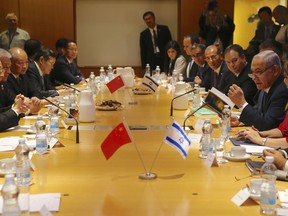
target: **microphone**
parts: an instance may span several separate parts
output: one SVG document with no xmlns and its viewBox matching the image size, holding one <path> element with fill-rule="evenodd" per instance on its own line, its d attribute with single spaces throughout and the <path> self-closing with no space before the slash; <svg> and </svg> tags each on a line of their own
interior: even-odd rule
<svg viewBox="0 0 288 216">
<path fill-rule="evenodd" d="M 186 125 L 186 121 L 192 116 L 199 110 L 203 108 L 203 107 L 207 105 L 208 107 L 214 111 L 219 115 L 220 115 L 219 111 L 217 110 L 208 103 L 205 101 L 204 100 L 203 104 L 189 115 L 186 117 L 183 123 L 183 129 L 185 130 Z"/>
<path fill-rule="evenodd" d="M 57 80 L 54 81 L 56 84 L 63 85 L 76 91 L 80 92 L 80 90 L 66 83 L 63 83 Z"/>
<path fill-rule="evenodd" d="M 193 89 L 191 90 L 186 92 L 175 97 L 171 100 L 170 111 L 170 116 L 173 116 L 173 101 L 178 98 L 193 92 L 197 89 Z"/>
<path fill-rule="evenodd" d="M 50 103 L 52 105 L 56 107 L 64 112 L 70 117 L 71 117 L 75 120 L 76 124 L 76 142 L 78 145 L 79 141 L 79 134 L 78 121 L 75 117 L 62 108 L 56 104 L 52 102 L 52 101 L 45 97 L 43 97 L 43 99 Z"/>
</svg>

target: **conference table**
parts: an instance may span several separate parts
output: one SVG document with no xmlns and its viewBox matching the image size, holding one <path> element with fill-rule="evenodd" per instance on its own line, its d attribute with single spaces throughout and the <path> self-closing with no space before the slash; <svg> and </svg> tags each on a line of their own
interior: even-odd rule
<svg viewBox="0 0 288 216">
<path fill-rule="evenodd" d="M 211 167 L 205 166 L 205 159 L 199 158 L 199 143 L 192 143 L 188 156 L 185 161 L 176 150 L 163 142 L 167 127 L 171 124 L 170 107 L 172 96 L 164 87 L 159 87 L 156 93 L 145 95 L 132 95 L 130 89 L 123 88 L 112 94 L 106 91 L 97 93 L 96 101 L 111 99 L 120 101 L 124 107 L 116 111 L 102 111 L 96 110 L 96 121 L 91 123 L 79 123 L 80 137 L 80 144 L 75 143 L 75 126 L 70 130 L 61 127 L 58 139 L 61 144 L 50 150 L 48 154 L 42 155 L 34 154 L 32 161 L 37 168 L 32 173 L 33 180 L 30 189 L 31 194 L 46 193 L 61 193 L 61 202 L 59 212 L 52 212 L 56 215 L 91 215 L 148 216 L 175 215 L 179 216 L 198 215 L 260 215 L 259 204 L 250 198 L 240 207 L 236 206 L 231 200 L 234 195 L 248 184 L 251 178 L 250 172 L 246 167 L 244 162 L 230 162 Z M 133 142 L 119 148 L 110 159 L 106 160 L 101 150 L 101 144 L 115 126 L 124 120 L 130 126 Z M 149 171 L 153 165 L 151 172 L 157 174 L 157 179 L 144 180 L 139 178 L 139 174 L 145 173 L 145 169 Z M 174 120 L 183 125 L 185 110 L 174 110 Z M 0 133 L 0 137 L 25 135 L 27 131 L 10 131 Z M 28 125 L 34 122 L 30 119 L 22 119 L 19 125 Z M 12 157 L 14 152 L 1 152 L 1 158 Z M 187 125 L 193 125 L 199 117 L 194 116 L 187 121 Z M 277 181 L 278 190 L 286 189 L 286 183 Z M 213 133 L 213 137 L 217 137 L 220 133 L 219 128 L 215 127 Z M 232 128 L 231 136 L 235 134 L 240 128 Z M 130 100 L 136 101 L 138 104 L 129 104 Z M 40 111 L 44 113 L 48 110 L 44 108 Z M 236 181 L 235 177 L 241 179 L 243 180 Z M 5 180 L 1 177 L 0 184 Z M 186 131 L 190 133 L 195 131 Z M 256 176 L 252 178 L 260 178 Z"/>
</svg>

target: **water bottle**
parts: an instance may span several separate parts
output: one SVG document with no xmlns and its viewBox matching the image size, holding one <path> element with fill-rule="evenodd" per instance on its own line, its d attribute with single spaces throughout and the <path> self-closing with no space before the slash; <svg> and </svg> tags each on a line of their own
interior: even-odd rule
<svg viewBox="0 0 288 216">
<path fill-rule="evenodd" d="M 148 64 L 146 64 L 145 72 L 145 76 L 150 76 L 151 75 L 150 70 L 150 65 Z"/>
<path fill-rule="evenodd" d="M 105 72 L 104 67 L 101 67 L 100 70 L 100 75 L 99 79 L 100 77 L 99 81 L 100 79 L 100 84 L 104 84 L 105 82 L 106 76 Z"/>
<path fill-rule="evenodd" d="M 46 130 L 46 125 L 44 121 L 42 116 L 38 116 L 37 118 L 37 122 L 35 123 L 36 131 L 36 153 L 39 154 L 43 154 L 47 153 L 48 147 L 46 133 L 45 128 Z"/>
<path fill-rule="evenodd" d="M 222 124 L 222 133 L 221 135 L 224 140 L 227 140 L 229 138 L 231 129 L 230 116 L 231 118 L 231 111 L 229 107 L 229 105 L 224 105 L 224 109 L 223 109 L 221 118 Z"/>
<path fill-rule="evenodd" d="M 210 119 L 206 119 L 204 122 L 202 129 L 203 134 L 202 141 L 201 153 L 201 157 L 206 158 L 207 158 L 209 151 L 213 151 L 213 144 L 211 142 L 211 134 L 213 130 L 213 128 Z"/>
<path fill-rule="evenodd" d="M 26 144 L 26 142 L 25 138 L 20 138 L 19 141 L 19 143 L 15 150 L 16 156 L 16 171 L 17 185 L 25 186 L 29 186 L 31 182 L 30 166 L 29 155 L 29 148 Z"/>
<path fill-rule="evenodd" d="M 201 105 L 201 97 L 199 91 L 200 93 L 200 89 L 197 83 L 196 85 L 195 83 L 194 87 L 195 91 L 194 92 L 192 104 L 192 106 L 194 110 L 200 107 Z"/>
<path fill-rule="evenodd" d="M 156 70 L 154 71 L 156 71 L 155 75 L 155 79 L 157 83 L 160 83 L 160 75 L 161 71 L 159 66 L 156 66 Z"/>
<path fill-rule="evenodd" d="M 107 76 L 108 76 L 108 80 L 110 81 L 114 79 L 113 69 L 111 65 L 108 65 Z"/>
<path fill-rule="evenodd" d="M 260 212 L 265 215 L 275 215 L 276 204 L 277 196 L 277 189 L 275 185 L 275 181 L 266 179 L 263 179 L 263 182 L 261 186 L 260 195 Z"/>
<path fill-rule="evenodd" d="M 172 85 L 175 86 L 177 81 L 178 81 L 177 78 L 178 78 L 178 74 L 176 70 L 173 70 L 172 77 Z"/>
<path fill-rule="evenodd" d="M 274 215 L 276 206 L 277 193 L 277 189 L 275 185 L 275 181 L 277 177 L 275 173 L 277 169 L 273 162 L 274 162 L 274 158 L 271 156 L 266 156 L 265 158 L 265 162 L 261 168 L 260 173 L 261 173 L 261 177 L 263 180 L 263 182 L 261 186 L 260 199 L 260 212 L 263 214 L 270 215 Z"/>
<path fill-rule="evenodd" d="M 19 216 L 21 215 L 21 211 L 19 206 L 18 199 L 19 190 L 16 185 L 14 179 L 14 175 L 12 174 L 8 174 L 6 175 L 5 176 L 5 182 L 2 188 L 1 193 L 3 198 L 3 202 L 2 215 L 5 216 Z"/>
<path fill-rule="evenodd" d="M 96 95 L 96 87 L 95 83 L 96 85 L 95 80 L 95 76 L 94 72 L 90 72 L 89 80 L 88 84 L 90 89 L 91 90 L 93 95 Z"/>
<path fill-rule="evenodd" d="M 58 134 L 59 132 L 59 117 L 56 115 L 52 116 L 50 116 L 49 119 L 49 130 L 52 136 L 54 136 Z"/>
</svg>

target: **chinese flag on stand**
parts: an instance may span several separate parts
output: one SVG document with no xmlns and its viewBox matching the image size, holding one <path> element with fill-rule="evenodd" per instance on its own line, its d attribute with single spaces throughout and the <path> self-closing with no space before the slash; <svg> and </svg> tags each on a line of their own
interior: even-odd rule
<svg viewBox="0 0 288 216">
<path fill-rule="evenodd" d="M 116 77 L 105 85 L 108 87 L 108 88 L 111 94 L 115 92 L 117 90 L 125 85 L 123 81 L 121 76 L 120 75 Z"/>
<path fill-rule="evenodd" d="M 122 122 L 114 128 L 102 143 L 101 146 L 102 151 L 107 160 L 123 145 L 132 142 L 132 139 L 129 134 L 129 128 L 128 130 L 124 122 Z"/>
</svg>

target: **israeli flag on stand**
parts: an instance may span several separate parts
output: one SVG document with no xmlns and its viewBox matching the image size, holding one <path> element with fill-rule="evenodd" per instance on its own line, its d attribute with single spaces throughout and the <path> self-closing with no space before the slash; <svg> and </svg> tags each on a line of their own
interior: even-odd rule
<svg viewBox="0 0 288 216">
<path fill-rule="evenodd" d="M 144 76 L 142 84 L 147 87 L 154 92 L 156 91 L 159 85 L 158 84 L 153 78 L 148 76 Z"/>
<path fill-rule="evenodd" d="M 171 125 L 169 127 L 167 131 L 166 137 L 164 138 L 164 142 L 168 144 L 174 148 L 181 154 L 184 159 L 186 159 L 190 146 L 191 142 L 185 132 L 182 128 L 177 122 L 173 121 Z"/>
</svg>

